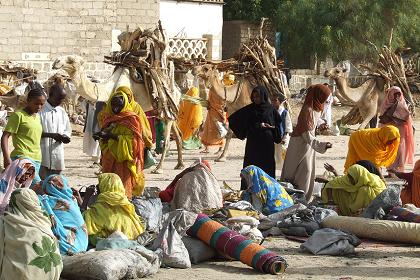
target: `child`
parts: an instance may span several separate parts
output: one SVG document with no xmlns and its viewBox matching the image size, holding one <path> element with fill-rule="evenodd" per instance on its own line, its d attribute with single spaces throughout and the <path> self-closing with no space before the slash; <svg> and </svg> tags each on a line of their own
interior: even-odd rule
<svg viewBox="0 0 420 280">
<path fill-rule="evenodd" d="M 280 144 L 275 144 L 275 151 L 276 169 L 281 170 L 283 166 L 283 162 L 289 142 L 290 136 L 289 134 L 293 132 L 293 128 L 289 112 L 284 106 L 286 100 L 282 101 L 280 95 L 276 93 L 272 98 L 271 102 L 280 115 L 281 119 L 281 124 L 282 134 L 284 135 Z"/>
</svg>

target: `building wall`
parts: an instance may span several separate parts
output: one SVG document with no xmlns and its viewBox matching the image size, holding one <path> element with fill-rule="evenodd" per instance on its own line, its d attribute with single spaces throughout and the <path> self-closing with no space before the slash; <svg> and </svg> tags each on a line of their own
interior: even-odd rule
<svg viewBox="0 0 420 280">
<path fill-rule="evenodd" d="M 54 58 L 61 55 L 76 54 L 85 58 L 89 63 L 90 70 L 101 78 L 107 74 L 112 67 L 107 67 L 102 63 L 104 56 L 111 51 L 112 30 L 125 30 L 128 24 L 131 30 L 139 26 L 148 28 L 155 26 L 159 18 L 159 0 L 0 0 L 0 60 L 8 60 L 21 62 L 25 65 L 31 65 L 40 71 L 39 78 L 42 79 L 47 75 L 48 67 Z"/>
<path fill-rule="evenodd" d="M 211 58 L 215 60 L 222 58 L 222 37 L 223 15 L 223 1 L 218 1 L 204 2 L 165 0 L 160 0 L 160 18 L 165 29 L 169 37 L 183 36 L 187 38 L 201 38 L 206 34 L 212 35 Z"/>
<path fill-rule="evenodd" d="M 222 55 L 223 59 L 228 59 L 234 57 L 239 51 L 242 44 L 247 42 L 249 38 L 249 33 L 252 39 L 253 38 L 259 35 L 259 24 L 254 23 L 246 21 L 236 20 L 232 21 L 223 21 L 223 50 Z M 266 36 L 270 44 L 273 46 L 275 45 L 275 32 L 269 24 L 266 24 L 263 29 L 263 35 Z"/>
</svg>

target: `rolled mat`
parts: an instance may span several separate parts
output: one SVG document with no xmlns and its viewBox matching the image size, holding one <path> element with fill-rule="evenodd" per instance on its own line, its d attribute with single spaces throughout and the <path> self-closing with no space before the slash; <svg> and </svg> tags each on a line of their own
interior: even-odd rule
<svg viewBox="0 0 420 280">
<path fill-rule="evenodd" d="M 395 221 L 379 220 L 357 217 L 336 216 L 332 216 L 322 220 L 322 227 L 343 230 L 352 233 L 361 238 L 371 239 L 392 242 L 415 244 L 420 244 L 420 224 L 414 223 Z"/>
<path fill-rule="evenodd" d="M 194 224 L 187 232 L 188 235 L 199 239 L 218 251 L 254 268 L 265 273 L 276 274 L 283 273 L 287 266 L 286 260 L 280 256 L 261 246 L 255 243 L 244 236 L 234 231 L 211 219 L 207 216 L 203 214 L 199 214 Z"/>
<path fill-rule="evenodd" d="M 397 217 L 398 222 L 399 221 L 403 221 L 416 223 L 420 223 L 420 215 L 415 213 L 416 212 L 411 211 L 408 209 L 400 207 L 395 207 L 390 211 L 389 215 Z"/>
</svg>

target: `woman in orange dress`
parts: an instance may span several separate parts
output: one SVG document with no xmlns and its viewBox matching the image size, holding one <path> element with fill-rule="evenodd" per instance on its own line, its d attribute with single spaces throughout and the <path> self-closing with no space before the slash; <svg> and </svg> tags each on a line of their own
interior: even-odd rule
<svg viewBox="0 0 420 280">
<path fill-rule="evenodd" d="M 120 177 L 124 185 L 127 197 L 130 199 L 134 196 L 139 196 L 143 193 L 144 187 L 144 177 L 143 173 L 144 157 L 144 145 L 141 121 L 138 115 L 134 111 L 134 109 L 125 92 L 118 88 L 110 97 L 104 109 L 98 117 L 101 131 L 94 135 L 99 139 L 102 153 L 102 171 L 105 173 L 115 173 Z"/>
</svg>

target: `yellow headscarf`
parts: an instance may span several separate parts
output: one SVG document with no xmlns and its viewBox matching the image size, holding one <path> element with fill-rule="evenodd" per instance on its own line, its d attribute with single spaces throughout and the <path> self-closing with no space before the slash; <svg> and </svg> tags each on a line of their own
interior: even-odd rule
<svg viewBox="0 0 420 280">
<path fill-rule="evenodd" d="M 121 112 L 132 111 L 133 111 L 132 103 L 129 102 L 128 96 L 125 92 L 120 89 L 123 87 L 119 87 L 115 92 L 111 94 L 105 106 L 104 111 L 107 114 L 112 114 L 113 116 L 114 112 L 112 111 L 111 100 L 116 96 L 122 96 L 124 100 L 124 106 Z"/>
<path fill-rule="evenodd" d="M 144 143 L 147 148 L 151 148 L 153 144 L 153 139 L 152 132 L 150 126 L 150 124 L 145 113 L 139 103 L 135 101 L 133 92 L 132 92 L 130 88 L 126 86 L 121 86 L 117 88 L 115 93 L 119 93 L 117 92 L 123 93 L 128 97 L 128 101 L 130 104 L 133 112 L 134 112 L 139 116 L 142 129 L 142 134 Z"/>
<path fill-rule="evenodd" d="M 393 163 L 397 155 L 400 139 L 399 129 L 394 126 L 388 125 L 381 128 L 365 129 L 357 131 L 351 134 L 349 141 L 349 148 L 345 164 L 345 171 L 359 160 L 368 160 L 374 163 L 378 167 L 388 167 Z M 391 144 L 387 144 L 387 141 L 395 140 Z"/>
<path fill-rule="evenodd" d="M 187 100 L 183 100 L 180 105 L 179 109 L 178 120 L 178 124 L 182 134 L 182 140 L 186 140 L 192 136 L 200 126 L 203 120 L 202 106 L 199 104 L 194 104 Z M 187 95 L 194 98 L 199 98 L 199 89 L 196 87 L 191 87 L 186 94 Z"/>
<path fill-rule="evenodd" d="M 144 226 L 135 211 L 134 207 L 127 198 L 125 194 L 125 190 L 122 181 L 118 175 L 111 173 L 104 173 L 98 176 L 99 180 L 99 186 L 100 194 L 99 194 L 96 202 L 87 210 L 83 214 L 86 224 L 88 233 L 90 237 L 93 237 L 92 241 L 95 242 L 96 237 L 101 237 L 106 238 L 115 231 L 119 231 L 125 234 L 130 239 L 134 239 L 144 232 Z"/>
<path fill-rule="evenodd" d="M 322 192 L 322 199 L 324 203 L 328 202 L 327 190 L 332 188 L 332 197 L 334 202 L 339 206 L 340 214 L 345 215 L 354 215 L 359 209 L 367 207 L 375 197 L 385 190 L 386 186 L 383 180 L 378 176 L 369 172 L 367 169 L 357 164 L 350 166 L 347 172 L 347 175 L 339 176 L 327 183 Z M 349 175 L 354 181 L 354 185 L 350 180 Z"/>
</svg>

